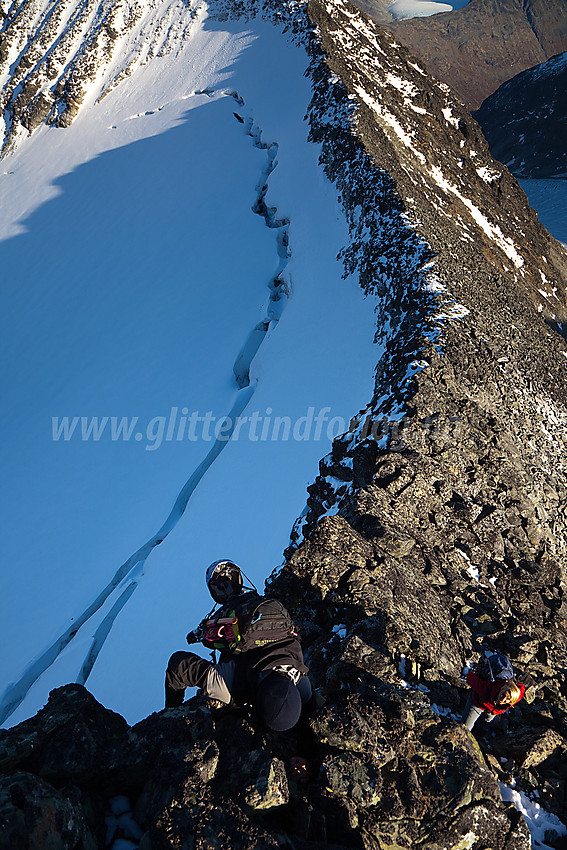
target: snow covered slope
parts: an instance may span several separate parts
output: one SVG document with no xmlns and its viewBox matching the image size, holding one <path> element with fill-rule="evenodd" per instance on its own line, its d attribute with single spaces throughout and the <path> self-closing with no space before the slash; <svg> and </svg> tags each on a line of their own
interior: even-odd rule
<svg viewBox="0 0 567 850">
<path fill-rule="evenodd" d="M 368 402 L 377 358 L 375 299 L 365 298 L 354 278 L 345 280 L 336 256 L 348 241 L 347 227 L 333 188 L 318 166 L 319 147 L 307 141 L 306 113 L 312 92 L 304 73 L 310 57 L 279 26 L 265 20 L 222 22 L 200 7 L 173 6 L 146 6 L 134 29 L 100 65 L 85 92 L 84 105 L 71 127 L 42 126 L 4 159 L 1 179 L 3 412 L 3 518 L 11 533 L 3 537 L 2 642 L 3 719 L 13 723 L 37 710 L 54 684 L 85 679 L 98 697 L 134 720 L 161 706 L 163 669 L 169 654 L 184 644 L 184 635 L 210 607 L 203 578 L 207 563 L 228 553 L 259 583 L 279 561 L 307 484 L 335 434 L 347 429 L 350 415 Z M 110 84 L 136 55 L 139 68 L 117 88 Z M 75 55 L 85 56 L 85 29 Z M 56 9 L 36 10 L 37 21 Z"/>
</svg>

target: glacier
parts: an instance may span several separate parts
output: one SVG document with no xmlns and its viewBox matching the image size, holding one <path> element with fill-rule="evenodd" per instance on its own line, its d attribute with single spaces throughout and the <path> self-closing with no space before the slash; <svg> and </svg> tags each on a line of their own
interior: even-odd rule
<svg viewBox="0 0 567 850">
<path fill-rule="evenodd" d="M 191 31 L 181 48 L 150 59 L 99 101 L 100 92 L 131 49 L 126 39 L 104 78 L 95 80 L 74 123 L 65 129 L 43 126 L 2 160 L 1 197 L 3 396 L 3 508 L 6 533 L 2 541 L 3 574 L 2 669 L 4 721 L 14 724 L 37 711 L 51 688 L 69 680 L 86 681 L 101 702 L 109 702 L 132 723 L 162 706 L 163 670 L 169 654 L 183 644 L 184 635 L 210 607 L 203 572 L 209 562 L 228 553 L 258 585 L 279 561 L 305 490 L 332 439 L 368 401 L 380 348 L 374 341 L 377 300 L 363 295 L 353 275 L 345 280 L 336 254 L 348 243 L 348 230 L 334 190 L 318 165 L 319 146 L 309 142 L 304 117 L 311 97 L 305 49 L 266 20 L 220 22 L 201 5 L 184 8 Z M 183 516 L 179 512 L 164 525 L 187 481 L 204 464 L 213 444 L 203 430 L 195 441 L 179 430 L 184 413 L 221 420 L 232 409 L 249 418 L 208 467 Z M 93 417 L 138 420 L 128 439 L 97 432 Z M 54 439 L 52 420 L 84 418 L 87 429 Z M 144 32 L 159 32 L 164 6 L 148 7 Z M 242 382 L 233 369 L 255 353 L 254 332 L 261 346 Z M 278 416 L 298 427 L 289 434 L 272 429 Z M 272 227 L 257 209 L 259 199 L 276 214 Z M 169 422 L 169 437 L 156 442 L 161 421 Z"/>
</svg>

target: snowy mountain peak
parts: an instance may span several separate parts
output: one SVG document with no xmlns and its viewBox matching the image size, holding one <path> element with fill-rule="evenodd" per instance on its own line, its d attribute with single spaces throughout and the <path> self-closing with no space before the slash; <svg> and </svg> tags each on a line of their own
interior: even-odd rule
<svg viewBox="0 0 567 850">
<path fill-rule="evenodd" d="M 422 195 L 425 183 L 430 203 L 442 216 L 451 219 L 463 238 L 481 244 L 496 246 L 501 257 L 499 266 L 538 298 L 544 291 L 545 301 L 538 300 L 542 310 L 555 321 L 562 321 L 566 312 L 560 282 L 550 278 L 541 256 L 529 256 L 531 249 L 523 248 L 527 212 L 520 193 L 500 164 L 491 158 L 485 140 L 459 100 L 445 84 L 435 82 L 395 39 L 345 0 L 335 0 L 325 6 L 312 3 L 312 15 L 317 22 L 323 16 L 333 42 L 332 55 L 344 84 L 372 115 L 358 120 L 363 138 L 365 122 L 376 123 L 386 136 L 405 179 L 414 185 L 408 193 Z M 297 2 L 240 8 L 222 3 L 110 2 L 73 4 L 60 0 L 54 3 L 13 3 L 3 21 L 1 61 L 4 135 L 2 155 L 12 152 L 20 140 L 45 122 L 60 128 L 70 126 L 83 104 L 97 104 L 116 86 L 153 59 L 169 56 L 183 64 L 183 51 L 191 53 L 192 37 L 208 16 L 218 19 L 259 14 L 288 24 L 308 42 L 305 6 Z M 511 200 L 502 216 L 501 199 Z"/>
</svg>

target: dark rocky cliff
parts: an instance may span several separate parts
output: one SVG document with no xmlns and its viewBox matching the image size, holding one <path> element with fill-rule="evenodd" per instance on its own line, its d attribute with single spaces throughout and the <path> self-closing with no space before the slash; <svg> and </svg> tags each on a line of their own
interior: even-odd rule
<svg viewBox="0 0 567 850">
<path fill-rule="evenodd" d="M 295 526 L 283 568 L 269 580 L 269 592 L 279 595 L 295 614 L 321 705 L 292 732 L 282 735 L 265 734 L 246 711 L 214 713 L 198 698 L 129 727 L 76 684 L 56 691 L 38 716 L 0 735 L 2 848 L 92 848 L 105 846 L 104 819 L 116 794 L 132 801 L 141 850 L 227 848 L 346 848 L 448 850 L 528 850 L 532 842 L 521 814 L 501 801 L 497 780 L 515 780 L 525 792 L 537 790 L 541 804 L 567 822 L 565 794 L 567 734 L 566 542 L 567 506 L 567 345 L 550 324 L 566 321 L 567 254 L 541 226 L 512 175 L 491 158 L 480 128 L 448 88 L 432 79 L 400 45 L 347 2 L 314 3 L 308 9 L 316 31 L 305 39 L 311 55 L 313 99 L 308 119 L 312 138 L 322 144 L 321 164 L 339 189 L 352 234 L 341 260 L 383 303 L 377 334 L 387 345 L 377 369 L 375 396 L 323 460 L 305 510 Z M 457 720 L 464 703 L 463 667 L 488 647 L 506 651 L 529 685 L 526 700 L 489 729 L 470 735 Z M 560 850 L 562 838 L 549 834 L 547 844 Z M 308 773 L 292 759 L 307 758 Z"/>
<path fill-rule="evenodd" d="M 384 24 L 424 62 L 432 74 L 452 86 L 463 99 L 470 109 L 475 109 L 504 82 L 524 70 L 545 61 L 554 55 L 567 49 L 567 5 L 565 0 L 473 0 L 459 11 L 439 13 L 429 18 L 418 18 Z"/>
<path fill-rule="evenodd" d="M 567 53 L 563 53 L 542 64 L 523 72 L 502 85 L 483 104 L 475 114 L 490 145 L 492 154 L 507 165 L 516 175 L 536 178 L 567 177 L 567 149 L 565 145 L 567 117 Z"/>
</svg>

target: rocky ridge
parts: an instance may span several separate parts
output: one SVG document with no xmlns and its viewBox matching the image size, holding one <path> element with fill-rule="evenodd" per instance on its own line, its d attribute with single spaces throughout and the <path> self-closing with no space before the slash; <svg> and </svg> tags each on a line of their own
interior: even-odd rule
<svg viewBox="0 0 567 850">
<path fill-rule="evenodd" d="M 510 716 L 484 750 L 489 764 L 499 776 L 503 764 L 565 821 L 564 784 L 561 761 L 566 746 L 565 539 L 565 346 L 549 324 L 551 317 L 526 276 L 501 258 L 502 243 L 495 239 L 489 249 L 483 225 L 469 242 L 470 219 L 480 222 L 468 203 L 468 219 L 458 209 L 443 209 L 428 176 L 452 198 L 478 199 L 494 227 L 506 227 L 514 217 L 525 236 L 515 244 L 538 245 L 540 225 L 525 218 L 515 182 L 503 166 L 485 159 L 487 149 L 476 125 L 444 89 L 432 81 L 423 102 L 418 99 L 420 68 L 410 59 L 403 75 L 386 66 L 397 48 L 383 39 L 372 69 L 363 45 L 373 37 L 366 21 L 352 18 L 348 7 L 312 6 L 331 68 L 373 113 L 372 121 L 360 104 L 356 127 L 376 163 L 388 171 L 418 230 L 435 250 L 435 268 L 443 298 L 450 292 L 460 305 L 456 317 L 414 343 L 412 364 L 407 344 L 420 313 L 410 301 L 400 323 L 389 331 L 388 351 L 378 367 L 375 398 L 323 460 L 304 512 L 297 522 L 283 571 L 274 578 L 274 590 L 288 596 L 306 622 L 314 606 L 318 629 L 309 631 L 311 673 L 325 691 L 342 685 L 358 692 L 361 674 L 394 681 L 401 668 L 417 692 L 442 712 L 462 709 L 461 674 L 470 660 L 489 647 L 507 652 L 530 685 L 527 701 Z M 402 804 L 398 812 L 405 834 L 398 846 L 418 846 L 429 839 L 406 830 L 410 809 Z M 441 112 L 456 134 L 435 132 L 436 145 L 428 146 L 427 130 Z M 557 299 L 565 303 L 565 265 L 554 247 Z M 387 847 L 391 825 L 383 814 L 376 846 Z M 538 274 L 546 276 L 550 254 L 541 244 Z M 384 95 L 388 83 L 401 92 L 398 102 L 391 89 Z M 341 640 L 332 629 L 340 621 Z M 433 159 L 442 146 L 443 161 Z M 371 696 L 364 716 L 373 711 Z M 448 100 L 436 104 L 433 93 Z M 405 110 L 395 108 L 406 96 Z M 380 805 L 372 813 L 380 822 Z"/>
<path fill-rule="evenodd" d="M 136 841 L 143 850 L 170 848 L 422 848 L 426 850 L 527 850 L 532 844 L 521 814 L 501 801 L 497 780 L 516 781 L 525 792 L 538 791 L 542 805 L 566 822 L 565 781 L 567 671 L 566 608 L 566 344 L 549 324 L 566 320 L 567 255 L 541 226 L 511 174 L 491 157 L 478 126 L 447 87 L 431 78 L 406 50 L 346 1 L 309 5 L 313 34 L 296 8 L 296 30 L 310 51 L 313 98 L 308 117 L 312 139 L 321 144 L 321 165 L 339 189 L 352 234 L 340 260 L 384 303 L 377 332 L 386 342 L 386 353 L 377 367 L 375 396 L 323 460 L 305 511 L 296 524 L 284 566 L 269 580 L 268 591 L 281 597 L 294 613 L 320 700 L 291 734 L 265 734 L 248 711 L 211 712 L 198 696 L 179 708 L 157 713 L 131 728 L 76 684 L 56 690 L 38 716 L 0 734 L 0 809 L 6 829 L 0 847 L 103 848 L 104 819 L 116 794 L 129 796 L 140 833 Z M 488 647 L 507 651 L 529 686 L 527 699 L 493 728 L 470 735 L 457 720 L 464 702 L 463 668 Z M 555 832 L 545 842 L 559 850 L 563 839 Z M 299 755 L 309 762 L 305 772 L 293 758 Z M 243 14 L 231 6 L 220 14 Z"/>
</svg>

